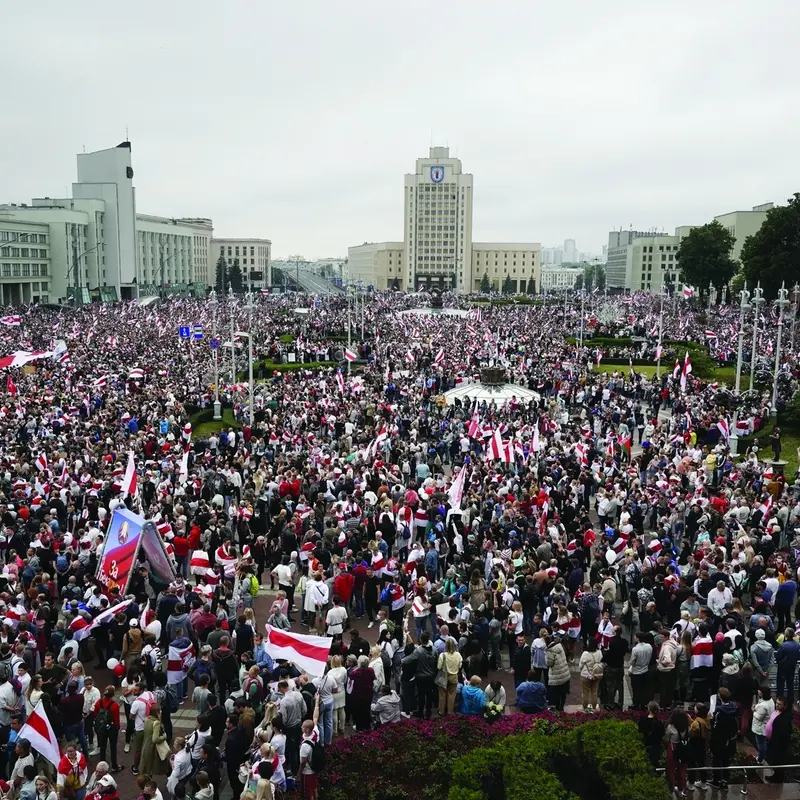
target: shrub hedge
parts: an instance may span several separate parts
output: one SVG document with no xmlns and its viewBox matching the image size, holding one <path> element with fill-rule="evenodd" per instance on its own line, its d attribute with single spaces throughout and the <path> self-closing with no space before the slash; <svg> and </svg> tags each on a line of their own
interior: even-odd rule
<svg viewBox="0 0 800 800">
<path fill-rule="evenodd" d="M 499 795 L 497 791 L 501 786 L 505 800 L 642 800 L 666 800 L 670 797 L 664 780 L 653 773 L 636 726 L 633 722 L 608 720 L 586 723 L 561 736 L 546 736 L 528 733 L 499 740 L 487 747 L 477 749 L 455 761 L 452 768 L 452 783 L 447 800 L 488 800 Z"/>
</svg>

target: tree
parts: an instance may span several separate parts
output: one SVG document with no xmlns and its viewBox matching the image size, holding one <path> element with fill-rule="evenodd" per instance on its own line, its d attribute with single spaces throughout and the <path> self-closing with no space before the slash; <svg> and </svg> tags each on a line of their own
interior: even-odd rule
<svg viewBox="0 0 800 800">
<path fill-rule="evenodd" d="M 532 276 L 528 281 L 527 288 L 527 295 L 536 295 L 536 284 L 535 280 Z"/>
<path fill-rule="evenodd" d="M 488 294 L 491 290 L 491 286 L 488 274 L 489 273 L 485 271 L 482 277 L 480 285 L 480 292 L 484 294 Z"/>
<path fill-rule="evenodd" d="M 760 280 L 765 297 L 776 297 L 783 281 L 790 288 L 800 277 L 800 193 L 795 193 L 786 206 L 778 206 L 767 211 L 766 219 L 756 233 L 746 238 L 741 252 L 742 272 L 750 287 Z"/>
<path fill-rule="evenodd" d="M 509 275 L 505 276 L 502 286 L 502 294 L 513 294 L 513 288 L 511 279 Z"/>
<path fill-rule="evenodd" d="M 573 286 L 574 290 L 579 291 L 583 289 L 584 283 L 584 273 L 582 272 L 577 275 Z"/>
<path fill-rule="evenodd" d="M 735 274 L 737 266 L 731 254 L 735 241 L 734 235 L 716 220 L 705 225 L 693 228 L 680 244 L 676 258 L 680 269 L 681 281 L 698 289 L 701 299 L 707 294 L 710 286 L 716 287 L 721 297 L 722 290 Z"/>
<path fill-rule="evenodd" d="M 228 279 L 231 285 L 233 292 L 237 293 L 241 292 L 243 280 L 241 268 L 239 264 L 239 259 L 235 259 L 233 264 L 230 268 L 228 274 Z"/>
<path fill-rule="evenodd" d="M 215 284 L 217 292 L 224 293 L 226 288 L 227 280 L 227 268 L 225 259 L 221 253 L 216 264 L 216 277 Z"/>
</svg>

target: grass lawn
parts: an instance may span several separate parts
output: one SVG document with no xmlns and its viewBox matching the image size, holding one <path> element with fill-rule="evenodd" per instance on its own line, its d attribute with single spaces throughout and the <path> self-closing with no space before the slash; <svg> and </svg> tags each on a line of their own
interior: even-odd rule
<svg viewBox="0 0 800 800">
<path fill-rule="evenodd" d="M 241 427 L 235 419 L 231 408 L 224 408 L 222 412 L 222 420 L 217 421 L 213 420 L 201 423 L 196 426 L 193 431 L 193 435 L 197 438 L 205 438 L 220 431 L 224 428 L 233 428 L 238 430 Z"/>
<path fill-rule="evenodd" d="M 716 367 L 713 378 L 719 383 L 733 389 L 735 382 L 736 367 L 732 366 Z M 636 372 L 649 378 L 655 375 L 657 371 L 657 365 L 633 366 Z M 604 364 L 601 360 L 599 372 L 608 372 L 619 371 L 628 372 L 629 367 L 625 365 Z M 741 378 L 741 390 L 745 391 L 749 386 L 749 374 L 743 370 Z M 661 375 L 672 372 L 674 364 L 662 360 Z M 598 372 L 597 366 L 593 365 L 592 370 Z"/>
<path fill-rule="evenodd" d="M 777 423 L 781 430 L 781 437 L 782 443 L 781 458 L 787 462 L 784 472 L 788 482 L 793 482 L 798 466 L 798 455 L 797 450 L 800 445 L 800 431 L 795 430 L 782 423 L 779 414 Z M 772 451 L 769 438 L 775 426 L 775 420 L 771 419 L 756 435 L 739 439 L 738 453 L 743 454 L 756 437 L 759 441 L 759 455 L 761 461 L 772 461 Z"/>
</svg>

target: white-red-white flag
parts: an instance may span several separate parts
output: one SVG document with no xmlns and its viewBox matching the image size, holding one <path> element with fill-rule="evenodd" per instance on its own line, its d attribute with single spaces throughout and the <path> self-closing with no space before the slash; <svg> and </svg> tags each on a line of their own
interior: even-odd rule
<svg viewBox="0 0 800 800">
<path fill-rule="evenodd" d="M 357 353 L 348 348 L 344 348 L 344 356 L 346 360 L 351 362 L 357 360 Z"/>
<path fill-rule="evenodd" d="M 167 683 L 170 685 L 181 683 L 186 677 L 195 660 L 195 654 L 194 645 L 190 644 L 187 647 L 179 648 L 172 645 L 169 646 L 167 669 Z"/>
<path fill-rule="evenodd" d="M 19 738 L 28 740 L 33 748 L 47 761 L 52 763 L 55 768 L 61 759 L 61 752 L 58 740 L 45 710 L 44 702 L 40 699 L 17 734 Z"/>
<path fill-rule="evenodd" d="M 330 653 L 332 637 L 305 635 L 282 630 L 266 625 L 266 650 L 273 659 L 285 659 L 294 663 L 312 676 L 320 676 L 324 673 Z"/>
<path fill-rule="evenodd" d="M 125 473 L 122 480 L 121 491 L 123 497 L 136 495 L 137 491 L 137 477 L 135 461 L 133 451 L 129 451 L 129 457 Z"/>
</svg>

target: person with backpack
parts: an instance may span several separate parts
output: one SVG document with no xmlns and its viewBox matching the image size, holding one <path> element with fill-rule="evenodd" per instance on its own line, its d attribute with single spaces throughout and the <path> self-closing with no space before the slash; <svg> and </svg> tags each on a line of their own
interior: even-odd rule
<svg viewBox="0 0 800 800">
<path fill-rule="evenodd" d="M 684 796 L 687 784 L 687 769 L 691 754 L 690 747 L 689 727 L 691 722 L 689 715 L 684 710 L 675 710 L 672 714 L 665 733 L 666 751 L 666 777 L 668 785 L 677 796 Z"/>
<path fill-rule="evenodd" d="M 736 747 L 736 742 L 739 730 L 739 717 L 740 711 L 738 705 L 732 701 L 728 688 L 722 687 L 712 699 L 713 714 L 710 744 L 713 766 L 723 768 L 714 771 L 710 785 L 716 789 L 727 788 L 728 782 L 728 768 Z"/>
<path fill-rule="evenodd" d="M 297 777 L 297 783 L 301 788 L 303 798 L 307 800 L 318 800 L 319 775 L 324 769 L 326 757 L 325 750 L 322 743 L 322 737 L 318 727 L 320 708 L 320 700 L 317 693 L 314 712 L 311 720 L 307 720 L 302 723 L 302 735 L 300 749 L 299 767 Z"/>
<path fill-rule="evenodd" d="M 113 773 L 120 772 L 123 768 L 118 764 L 117 753 L 117 743 L 121 725 L 120 720 L 120 707 L 115 698 L 115 687 L 107 684 L 101 697 L 96 703 L 93 710 L 93 722 L 94 730 L 97 736 L 97 752 L 98 760 L 106 761 L 106 745 L 109 749 L 109 757 Z"/>
</svg>

